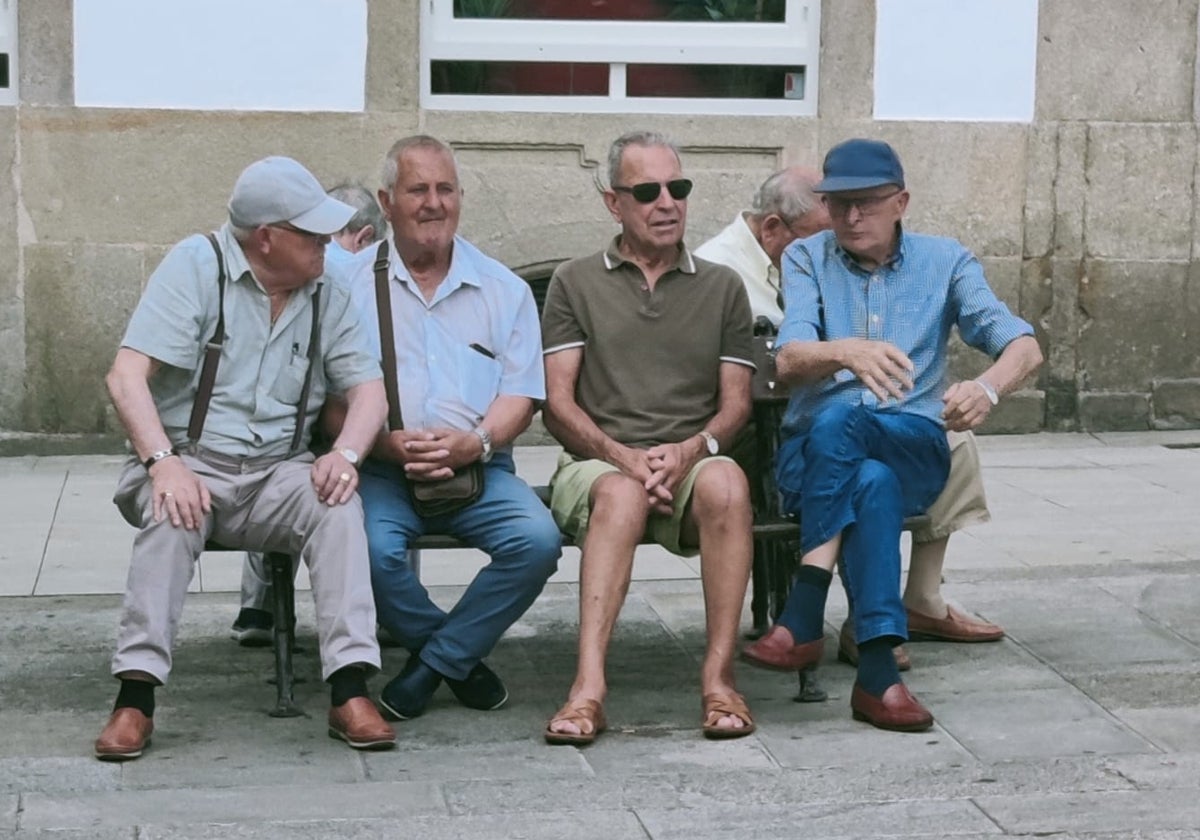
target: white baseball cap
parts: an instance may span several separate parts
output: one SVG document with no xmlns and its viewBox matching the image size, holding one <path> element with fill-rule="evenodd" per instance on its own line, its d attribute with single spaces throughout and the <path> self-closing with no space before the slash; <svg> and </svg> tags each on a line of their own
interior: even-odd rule
<svg viewBox="0 0 1200 840">
<path fill-rule="evenodd" d="M 281 156 L 271 156 L 253 163 L 242 172 L 235 183 L 228 207 L 231 224 L 250 229 L 263 225 L 285 222 L 301 230 L 319 234 L 332 234 L 342 230 L 356 212 L 354 208 L 328 196 L 316 178 L 303 166 L 293 159 Z"/>
</svg>

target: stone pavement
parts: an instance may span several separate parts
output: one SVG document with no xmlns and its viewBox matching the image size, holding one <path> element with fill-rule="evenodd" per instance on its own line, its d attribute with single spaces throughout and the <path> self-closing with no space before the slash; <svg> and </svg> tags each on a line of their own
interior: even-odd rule
<svg viewBox="0 0 1200 840">
<path fill-rule="evenodd" d="M 994 521 L 952 539 L 945 591 L 952 599 L 1009 629 L 1009 639 L 985 646 L 915 643 L 908 682 L 939 720 L 933 731 L 916 735 L 881 732 L 851 720 L 847 703 L 854 671 L 829 657 L 820 674 L 829 702 L 796 705 L 794 678 L 739 667 L 739 681 L 760 723 L 755 736 L 720 744 L 700 738 L 696 671 L 703 644 L 703 611 L 696 563 L 649 550 L 641 559 L 610 655 L 610 731 L 589 749 L 544 746 L 539 730 L 565 694 L 574 665 L 577 554 L 568 554 L 556 579 L 489 659 L 507 681 L 513 699 L 498 713 L 467 712 L 443 689 L 423 719 L 399 725 L 400 747 L 391 753 L 357 754 L 325 735 L 327 693 L 316 670 L 311 601 L 299 599 L 299 700 L 309 717 L 279 720 L 264 715 L 273 698 L 270 652 L 237 648 L 225 635 L 236 609 L 237 555 L 204 558 L 183 621 L 172 684 L 160 692 L 154 743 L 141 760 L 122 765 L 96 762 L 89 752 L 116 690 L 107 672 L 131 535 L 110 504 L 118 458 L 0 458 L 0 635 L 0 838 L 422 837 L 463 838 L 955 837 L 1200 838 L 1200 713 L 1194 698 L 1200 651 L 1200 448 L 1200 431 L 1156 434 L 1056 435 L 980 439 Z M 470 551 L 427 554 L 424 575 L 439 599 L 450 603 L 481 561 Z M 542 447 L 518 453 L 523 475 L 544 481 L 555 453 Z M 846 611 L 837 593 L 827 615 L 832 632 Z M 389 675 L 402 666 L 403 652 L 384 650 Z"/>
</svg>

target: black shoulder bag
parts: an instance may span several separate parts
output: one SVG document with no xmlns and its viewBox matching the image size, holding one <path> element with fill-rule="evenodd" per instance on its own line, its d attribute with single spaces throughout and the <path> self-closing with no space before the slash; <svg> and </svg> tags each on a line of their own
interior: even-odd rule
<svg viewBox="0 0 1200 840">
<path fill-rule="evenodd" d="M 407 481 L 414 511 L 424 519 L 451 514 L 474 503 L 482 494 L 484 485 L 484 471 L 482 463 L 476 461 L 462 468 L 449 478 L 435 481 Z M 384 381 L 388 405 L 388 430 L 401 430 L 403 426 L 398 387 L 398 374 L 394 340 L 388 271 L 388 240 L 380 242 L 374 267 L 374 275 Z"/>
</svg>

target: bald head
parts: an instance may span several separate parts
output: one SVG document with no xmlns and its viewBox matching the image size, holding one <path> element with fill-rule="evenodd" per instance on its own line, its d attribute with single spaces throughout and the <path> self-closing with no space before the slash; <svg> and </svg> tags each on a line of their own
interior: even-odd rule
<svg viewBox="0 0 1200 840">
<path fill-rule="evenodd" d="M 762 183 L 754 195 L 749 223 L 760 244 L 774 265 L 779 268 L 782 251 L 795 239 L 810 236 L 831 226 L 827 210 L 812 189 L 823 177 L 818 170 L 803 166 L 793 166 L 775 172 Z"/>
</svg>

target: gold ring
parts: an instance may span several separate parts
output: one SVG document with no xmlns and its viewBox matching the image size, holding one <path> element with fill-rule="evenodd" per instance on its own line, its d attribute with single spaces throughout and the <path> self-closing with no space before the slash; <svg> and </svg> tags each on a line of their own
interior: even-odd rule
<svg viewBox="0 0 1200 840">
<path fill-rule="evenodd" d="M 350 481 L 351 477 L 349 473 L 342 473 L 338 478 L 338 482 L 346 482 Z"/>
<path fill-rule="evenodd" d="M 163 493 L 163 499 L 173 497 L 173 493 L 167 491 Z"/>
</svg>

